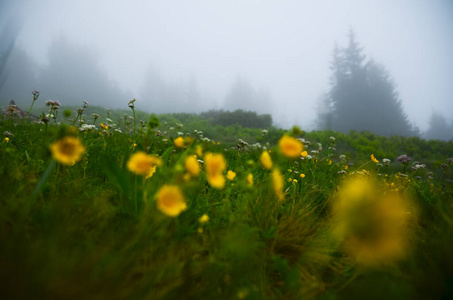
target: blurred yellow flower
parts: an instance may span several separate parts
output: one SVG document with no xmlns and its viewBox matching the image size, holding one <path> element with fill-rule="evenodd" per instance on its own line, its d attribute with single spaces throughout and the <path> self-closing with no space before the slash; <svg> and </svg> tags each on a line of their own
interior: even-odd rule
<svg viewBox="0 0 453 300">
<path fill-rule="evenodd" d="M 274 192 L 278 199 L 280 200 L 284 198 L 283 190 L 284 184 L 284 178 L 280 171 L 278 169 L 274 169 L 272 172 L 271 176 L 272 178 L 272 183 Z"/>
<path fill-rule="evenodd" d="M 305 178 L 307 176 L 303 173 L 301 173 L 300 176 L 301 178 Z"/>
<path fill-rule="evenodd" d="M 231 181 L 235 178 L 236 174 L 234 171 L 229 170 L 227 173 L 227 179 Z"/>
<path fill-rule="evenodd" d="M 77 137 L 68 136 L 61 139 L 50 145 L 50 149 L 52 153 L 53 158 L 57 161 L 63 164 L 68 165 L 73 165 L 80 160 L 82 156 L 85 151 L 85 148 Z"/>
<path fill-rule="evenodd" d="M 292 179 L 293 183 L 297 183 L 298 182 L 297 179 L 293 179 L 293 181 Z"/>
<path fill-rule="evenodd" d="M 145 176 L 145 179 L 148 179 L 152 177 L 156 171 L 156 166 L 153 166 Z"/>
<path fill-rule="evenodd" d="M 380 162 L 375 158 L 374 154 L 371 154 L 371 160 L 376 163 Z"/>
<path fill-rule="evenodd" d="M 202 223 L 207 223 L 209 220 L 209 216 L 207 214 L 203 214 L 199 219 L 198 222 L 204 224 Z"/>
<path fill-rule="evenodd" d="M 138 151 L 132 155 L 129 159 L 127 163 L 127 167 L 129 171 L 138 175 L 145 175 L 147 179 L 152 176 L 155 171 L 155 167 L 162 165 L 162 159 L 153 155 L 149 155 L 142 151 Z"/>
<path fill-rule="evenodd" d="M 186 210 L 187 206 L 182 192 L 178 186 L 174 185 L 163 185 L 156 194 L 157 208 L 162 212 L 170 217 L 174 217 L 178 216 L 181 212 Z"/>
<path fill-rule="evenodd" d="M 107 130 L 108 129 L 108 125 L 103 123 L 100 123 L 100 125 L 103 129 Z"/>
<path fill-rule="evenodd" d="M 205 156 L 205 165 L 206 171 L 208 174 L 212 174 L 221 173 L 225 170 L 226 166 L 226 161 L 223 155 L 221 154 L 207 153 Z"/>
<path fill-rule="evenodd" d="M 254 182 L 253 178 L 253 174 L 249 173 L 247 176 L 246 181 L 247 179 L 247 184 L 250 186 L 252 186 Z"/>
<path fill-rule="evenodd" d="M 279 141 L 279 148 L 281 153 L 286 157 L 291 158 L 298 158 L 303 150 L 303 144 L 297 139 L 293 137 L 285 135 Z"/>
<path fill-rule="evenodd" d="M 303 151 L 301 154 L 302 157 L 306 157 L 308 154 L 308 152 L 307 151 Z"/>
<path fill-rule="evenodd" d="M 200 165 L 195 155 L 190 155 L 186 158 L 185 163 L 185 168 L 190 175 L 194 177 L 196 177 L 199 175 L 200 171 Z"/>
<path fill-rule="evenodd" d="M 199 145 L 197 145 L 196 148 L 195 152 L 198 157 L 202 157 L 203 150 L 201 146 Z"/>
<path fill-rule="evenodd" d="M 215 174 L 207 175 L 207 179 L 209 184 L 213 187 L 219 189 L 223 189 L 225 185 L 225 178 L 221 173 L 217 173 Z"/>
<path fill-rule="evenodd" d="M 221 154 L 207 153 L 204 158 L 205 158 L 205 168 L 207 176 L 208 183 L 213 187 L 218 189 L 222 189 L 225 184 L 225 179 L 222 172 L 226 169 L 226 161 L 223 155 Z"/>
<path fill-rule="evenodd" d="M 260 160 L 261 164 L 265 169 L 269 170 L 271 169 L 273 164 L 270 156 L 268 152 L 267 151 L 263 151 L 260 157 Z"/>
<path fill-rule="evenodd" d="M 9 143 L 9 139 L 10 141 L 9 137 L 5 137 L 4 140 L 5 143 Z"/>
<path fill-rule="evenodd" d="M 403 198 L 398 193 L 386 192 L 378 189 L 377 183 L 368 177 L 353 177 L 341 187 L 333 210 L 334 216 L 333 234 L 343 242 L 344 249 L 360 264 L 366 266 L 373 266 L 395 262 L 406 254 L 411 236 L 412 223 L 415 219 L 415 210 L 408 200 Z"/>
<path fill-rule="evenodd" d="M 180 136 L 181 137 L 176 138 L 174 141 L 174 143 L 175 147 L 179 148 L 184 147 L 184 138 Z"/>
<path fill-rule="evenodd" d="M 345 165 L 344 168 L 346 171 L 348 169 L 348 165 Z"/>
</svg>

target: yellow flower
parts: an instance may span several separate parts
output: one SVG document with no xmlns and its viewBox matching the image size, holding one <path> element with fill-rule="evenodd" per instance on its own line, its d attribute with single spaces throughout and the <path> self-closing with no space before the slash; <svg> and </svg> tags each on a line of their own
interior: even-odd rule
<svg viewBox="0 0 453 300">
<path fill-rule="evenodd" d="M 295 183 L 299 182 L 296 180 L 298 179 L 296 179 L 291 180 Z"/>
<path fill-rule="evenodd" d="M 225 185 L 225 177 L 220 173 L 215 173 L 217 174 L 208 175 L 207 178 L 209 184 L 213 187 L 219 189 L 223 189 Z"/>
<path fill-rule="evenodd" d="M 306 157 L 308 154 L 308 152 L 307 151 L 303 151 L 301 154 L 302 157 Z"/>
<path fill-rule="evenodd" d="M 157 208 L 162 212 L 167 215 L 171 217 L 175 217 L 179 215 L 183 211 L 187 209 L 187 206 L 182 192 L 178 186 L 174 185 L 165 185 L 160 188 L 156 195 Z"/>
<path fill-rule="evenodd" d="M 280 200 L 284 198 L 283 190 L 284 184 L 284 178 L 280 171 L 278 169 L 274 169 L 272 172 L 271 176 L 272 178 L 273 189 L 275 194 L 278 198 Z"/>
<path fill-rule="evenodd" d="M 191 176 L 196 177 L 199 175 L 200 171 L 200 166 L 197 160 L 195 155 L 191 155 L 187 157 L 185 161 L 185 169 L 189 172 Z"/>
<path fill-rule="evenodd" d="M 100 125 L 103 129 L 107 130 L 108 129 L 108 125 L 103 123 L 100 123 Z"/>
<path fill-rule="evenodd" d="M 209 220 L 209 216 L 207 214 L 203 214 L 199 219 L 198 222 L 204 224 L 202 223 L 207 223 Z"/>
<path fill-rule="evenodd" d="M 331 165 L 332 161 L 330 159 L 328 165 Z"/>
<path fill-rule="evenodd" d="M 345 164 L 344 169 L 347 170 L 348 168 L 347 164 L 346 166 Z"/>
<path fill-rule="evenodd" d="M 301 178 L 305 178 L 307 176 L 303 173 L 301 173 L 300 176 Z"/>
<path fill-rule="evenodd" d="M 9 143 L 9 139 L 10 141 L 9 137 L 5 137 L 4 140 L 5 143 Z"/>
<path fill-rule="evenodd" d="M 206 169 L 208 183 L 213 187 L 218 189 L 222 189 L 225 185 L 225 179 L 222 172 L 226 169 L 226 161 L 223 155 L 219 154 L 207 153 L 205 156 L 205 171 Z"/>
<path fill-rule="evenodd" d="M 203 150 L 201 146 L 199 145 L 197 145 L 196 148 L 195 153 L 196 153 L 198 157 L 202 157 Z"/>
<path fill-rule="evenodd" d="M 77 137 L 67 136 L 50 145 L 50 149 L 52 153 L 53 158 L 59 162 L 66 165 L 73 165 L 80 160 L 84 152 L 85 152 L 85 148 Z"/>
<path fill-rule="evenodd" d="M 180 136 L 181 137 L 176 138 L 174 141 L 174 143 L 175 147 L 180 148 L 184 146 L 184 138 Z"/>
<path fill-rule="evenodd" d="M 298 158 L 303 150 L 303 144 L 297 139 L 293 137 L 285 135 L 279 141 L 279 145 L 280 151 L 285 157 L 292 158 Z"/>
<path fill-rule="evenodd" d="M 152 176 L 155 170 L 154 166 L 158 166 L 162 165 L 161 158 L 157 157 L 153 155 L 149 155 L 142 151 L 140 151 L 133 154 L 129 159 L 127 163 L 127 168 L 132 172 L 138 175 L 145 175 L 147 179 Z"/>
<path fill-rule="evenodd" d="M 221 154 L 207 153 L 205 156 L 205 165 L 206 171 L 207 173 L 212 175 L 213 174 L 221 173 L 225 170 L 226 166 L 226 161 L 223 155 Z"/>
<path fill-rule="evenodd" d="M 250 186 L 252 186 L 254 182 L 253 178 L 253 174 L 249 173 L 247 176 L 247 184 Z"/>
<path fill-rule="evenodd" d="M 145 178 L 146 179 L 147 179 L 151 178 L 156 171 L 156 166 L 153 166 L 146 175 Z"/>
<path fill-rule="evenodd" d="M 375 158 L 374 154 L 371 154 L 371 160 L 376 163 L 380 162 Z"/>
<path fill-rule="evenodd" d="M 234 171 L 229 170 L 227 173 L 227 179 L 231 181 L 235 178 L 236 174 Z"/>
<path fill-rule="evenodd" d="M 270 170 L 272 167 L 272 161 L 270 156 L 268 152 L 267 151 L 263 151 L 260 157 L 260 161 L 262 165 L 265 169 Z"/>
<path fill-rule="evenodd" d="M 368 177 L 354 177 L 340 188 L 337 200 L 333 208 L 334 217 L 333 232 L 336 237 L 343 242 L 344 249 L 360 264 L 367 266 L 374 266 L 382 264 L 392 263 L 404 256 L 407 250 L 412 233 L 410 229 L 414 226 L 410 224 L 415 220 L 415 210 L 408 200 L 403 198 L 397 193 L 380 191 L 376 183 Z"/>
</svg>

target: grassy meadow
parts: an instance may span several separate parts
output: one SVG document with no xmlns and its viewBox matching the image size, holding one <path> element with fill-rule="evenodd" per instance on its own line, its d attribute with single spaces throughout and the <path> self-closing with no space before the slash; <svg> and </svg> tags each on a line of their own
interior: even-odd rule
<svg viewBox="0 0 453 300">
<path fill-rule="evenodd" d="M 6 108 L 0 123 L 0 194 L 0 292 L 4 299 L 452 299 L 453 293 L 453 143 L 400 137 L 381 137 L 368 133 L 304 132 L 296 127 L 289 131 L 275 128 L 245 128 L 239 125 L 224 126 L 211 124 L 211 120 L 188 114 L 154 116 L 137 111 L 132 100 L 127 111 L 110 111 L 85 105 L 80 108 L 66 108 L 50 102 L 48 107 L 32 111 L 38 118 L 18 118 L 16 108 Z"/>
</svg>

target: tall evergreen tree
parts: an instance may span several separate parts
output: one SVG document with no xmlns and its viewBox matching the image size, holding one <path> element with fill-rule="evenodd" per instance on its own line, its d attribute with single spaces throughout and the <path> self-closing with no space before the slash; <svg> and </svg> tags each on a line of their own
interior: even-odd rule
<svg viewBox="0 0 453 300">
<path fill-rule="evenodd" d="M 343 132 L 351 130 L 364 130 L 387 136 L 394 135 L 414 136 L 416 132 L 409 123 L 403 111 L 395 86 L 386 70 L 372 60 L 367 61 L 362 49 L 356 40 L 354 34 L 351 30 L 348 35 L 349 42 L 347 47 L 342 49 L 336 45 L 333 52 L 331 84 L 331 88 L 326 101 L 331 110 L 329 114 L 323 113 L 328 120 L 329 128 L 319 128 L 322 129 L 331 129 Z"/>
</svg>

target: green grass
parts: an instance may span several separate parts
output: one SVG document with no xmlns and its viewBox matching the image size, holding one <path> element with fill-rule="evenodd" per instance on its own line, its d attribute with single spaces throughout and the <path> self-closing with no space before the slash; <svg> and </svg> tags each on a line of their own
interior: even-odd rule
<svg viewBox="0 0 453 300">
<path fill-rule="evenodd" d="M 105 122 L 106 113 L 98 108 L 92 111 L 100 114 L 96 130 L 76 133 L 86 149 L 82 159 L 71 167 L 53 161 L 49 146 L 61 137 L 73 134 L 70 120 L 62 118 L 60 125 L 27 124 L 26 120 L 10 120 L 6 116 L 0 123 L 0 129 L 15 134 L 0 143 L 0 286 L 4 299 L 301 299 L 445 299 L 453 297 L 453 205 L 452 164 L 445 161 L 452 156 L 451 144 L 399 137 L 385 138 L 366 133 L 343 134 L 331 132 L 302 133 L 311 159 L 288 159 L 280 153 L 276 143 L 286 131 L 272 128 L 263 137 L 261 130 L 238 127 L 210 128 L 208 121 L 194 116 L 181 126 L 170 116 L 161 116 L 159 128 L 148 127 L 149 115 L 137 111 L 137 133 L 128 133 L 133 126 L 117 122 L 122 113 L 112 111 L 111 120 L 122 132 L 101 129 L 98 123 Z M 413 236 L 403 258 L 383 264 L 370 266 L 359 264 L 334 236 L 334 207 L 344 182 L 358 172 L 377 181 L 380 190 L 390 190 L 412 201 L 419 217 L 411 225 L 410 231 Z M 209 186 L 204 169 L 198 178 L 186 180 L 183 158 L 194 154 L 197 145 L 203 146 L 203 152 L 223 153 L 228 169 L 237 172 L 236 178 L 220 190 Z M 188 209 L 174 219 L 157 210 L 155 194 L 164 184 L 178 185 L 183 192 Z M 128 171 L 126 165 L 131 155 L 140 150 L 161 156 L 163 164 L 149 180 Z M 263 168 L 258 160 L 263 150 L 253 142 L 258 142 L 270 149 L 273 163 L 284 175 L 285 200 L 279 201 L 273 192 L 271 171 Z M 193 143 L 184 148 L 174 148 L 172 141 L 179 131 L 194 137 Z M 406 168 L 395 160 L 402 153 L 415 157 Z M 386 157 L 392 160 L 390 166 L 380 166 L 369 160 L 372 153 L 380 160 Z M 426 164 L 426 168 L 412 170 L 414 160 Z M 236 147 L 238 137 L 247 140 L 248 146 Z M 250 187 L 245 181 L 249 173 L 253 174 L 254 184 Z M 200 223 L 199 219 L 204 213 L 210 217 L 208 223 Z M 310 151 L 318 149 L 321 142 L 324 148 L 316 154 Z M 335 144 L 329 140 L 330 135 L 336 138 Z M 138 119 L 146 120 L 142 128 Z M 193 130 L 204 131 L 203 136 Z"/>
</svg>

